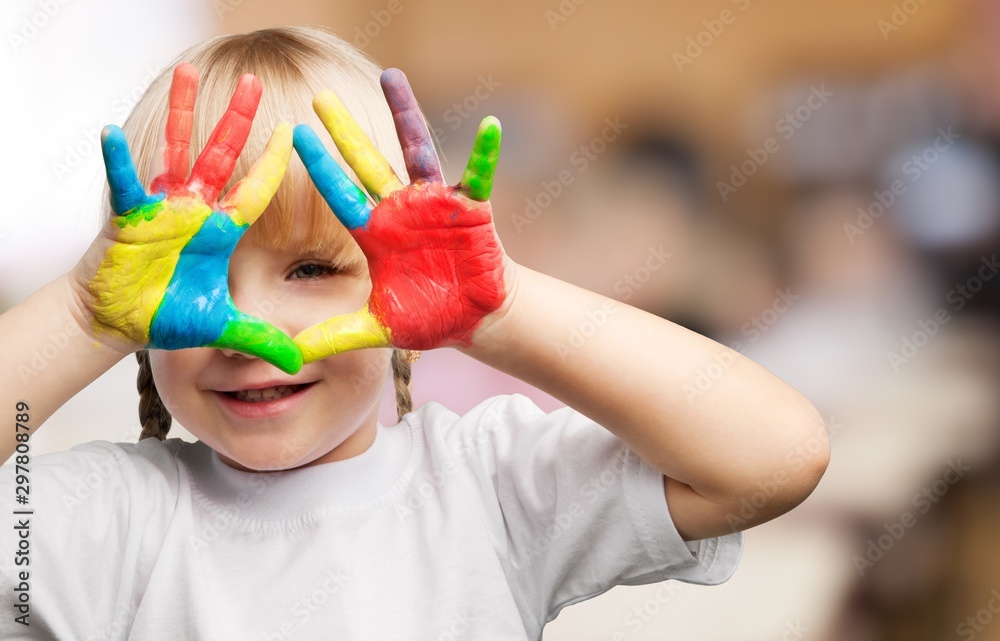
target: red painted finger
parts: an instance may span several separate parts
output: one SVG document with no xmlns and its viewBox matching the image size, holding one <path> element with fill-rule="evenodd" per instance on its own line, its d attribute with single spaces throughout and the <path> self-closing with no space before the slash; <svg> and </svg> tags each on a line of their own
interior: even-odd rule
<svg viewBox="0 0 1000 641">
<path fill-rule="evenodd" d="M 444 183 L 439 161 L 428 128 L 404 73 L 398 69 L 390 68 L 383 72 L 380 81 L 387 103 L 393 115 L 398 137 L 403 151 L 407 172 L 411 181 L 422 179 L 431 182 Z"/>
<path fill-rule="evenodd" d="M 262 92 L 260 80 L 255 76 L 246 73 L 240 79 L 229 106 L 214 130 L 205 148 L 196 161 L 187 184 L 188 189 L 200 193 L 207 203 L 214 203 L 222 189 L 231 176 L 238 158 L 247 140 Z"/>
<path fill-rule="evenodd" d="M 182 63 L 175 68 L 170 90 L 169 109 L 166 125 L 166 147 L 163 154 L 165 171 L 152 182 L 152 193 L 165 192 L 170 193 L 184 185 L 188 175 L 189 163 L 189 150 L 193 124 L 194 106 L 197 94 L 199 75 L 197 69 L 191 63 Z"/>
</svg>

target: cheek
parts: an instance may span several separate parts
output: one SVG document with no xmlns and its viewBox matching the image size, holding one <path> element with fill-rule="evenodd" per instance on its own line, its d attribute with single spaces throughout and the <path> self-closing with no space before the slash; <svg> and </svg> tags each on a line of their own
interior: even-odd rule
<svg viewBox="0 0 1000 641">
<path fill-rule="evenodd" d="M 332 375 L 331 379 L 339 382 L 338 396 L 348 395 L 351 397 L 368 398 L 380 392 L 383 388 L 387 377 L 391 372 L 390 362 L 392 349 L 364 349 L 346 352 L 326 360 L 327 365 Z"/>
<path fill-rule="evenodd" d="M 342 284 L 343 294 L 338 302 L 340 307 L 344 308 L 348 311 L 355 311 L 364 306 L 367 302 L 372 290 L 372 286 L 370 278 L 366 272 L 363 276 L 352 277 L 344 279 L 346 282 Z"/>
<path fill-rule="evenodd" d="M 196 390 L 193 382 L 197 371 L 204 366 L 199 364 L 204 359 L 200 353 L 212 350 L 197 348 L 184 350 L 149 350 L 150 366 L 159 396 L 169 411 L 180 420 L 183 408 L 191 406 L 189 402 Z"/>
</svg>

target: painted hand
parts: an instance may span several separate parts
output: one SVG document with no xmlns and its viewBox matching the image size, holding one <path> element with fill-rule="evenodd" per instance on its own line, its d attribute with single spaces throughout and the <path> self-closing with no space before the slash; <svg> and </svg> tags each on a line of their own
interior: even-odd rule
<svg viewBox="0 0 1000 641">
<path fill-rule="evenodd" d="M 327 90 L 315 96 L 313 106 L 343 156 L 377 204 L 372 210 L 363 191 L 348 178 L 308 125 L 296 126 L 293 143 L 317 188 L 365 253 L 373 287 L 366 307 L 354 313 L 337 316 L 301 332 L 295 338 L 307 363 L 352 349 L 392 346 L 415 351 L 456 344 L 469 345 L 474 331 L 485 316 L 499 308 L 506 298 L 504 279 L 504 254 L 494 228 L 489 198 L 500 148 L 500 123 L 491 116 L 481 122 L 469 163 L 459 185 L 446 187 L 430 136 L 404 74 L 395 68 L 384 71 L 380 81 L 396 125 L 411 183 L 405 187 L 335 95 Z"/>
<path fill-rule="evenodd" d="M 248 136 L 262 91 L 260 81 L 252 75 L 243 75 L 228 107 L 188 176 L 188 153 L 198 81 L 198 71 L 190 64 L 181 64 L 174 71 L 166 130 L 165 171 L 153 181 L 150 194 L 140 184 L 122 129 L 112 126 L 103 131 L 102 144 L 114 216 L 109 226 L 110 242 L 88 287 L 96 332 L 109 332 L 131 344 L 160 349 L 176 349 L 205 346 L 230 349 L 252 354 L 292 374 L 302 367 L 301 351 L 286 334 L 269 324 L 237 310 L 228 290 L 229 257 L 243 234 L 264 211 L 282 179 L 291 154 L 292 128 L 283 122 L 276 127 L 264 152 L 246 176 L 219 201 L 219 194 L 230 177 Z"/>
</svg>

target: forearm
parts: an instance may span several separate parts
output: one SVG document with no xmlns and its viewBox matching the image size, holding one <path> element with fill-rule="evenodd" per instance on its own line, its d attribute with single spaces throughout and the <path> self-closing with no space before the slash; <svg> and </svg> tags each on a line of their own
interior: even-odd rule
<svg viewBox="0 0 1000 641">
<path fill-rule="evenodd" d="M 76 296 L 69 276 L 65 275 L 50 283 L 0 317 L 0 338 L 3 342 L 3 360 L 0 366 L 0 411 L 7 412 L 8 419 L 13 419 L 17 402 L 22 401 L 29 405 L 30 425 L 32 432 L 66 402 L 123 358 L 127 351 L 109 347 L 96 339 Z M 0 463 L 6 461 L 13 452 L 16 444 L 14 430 L 12 426 L 0 433 Z"/>
<path fill-rule="evenodd" d="M 820 437 L 825 447 L 825 431 L 818 413 L 804 397 L 774 375 L 737 352 L 655 315 L 516 265 L 510 304 L 501 317 L 474 336 L 474 345 L 461 351 L 538 387 L 601 424 L 628 444 L 640 457 L 672 479 L 688 485 L 701 496 L 726 508 L 780 471 L 788 469 L 790 478 L 783 488 L 792 499 L 811 490 L 825 466 L 825 456 L 817 456 L 814 469 L 796 477 L 792 475 L 786 458 L 798 445 Z M 709 386 L 699 382 L 699 373 L 712 372 Z M 774 502 L 780 510 L 781 497 Z"/>
</svg>

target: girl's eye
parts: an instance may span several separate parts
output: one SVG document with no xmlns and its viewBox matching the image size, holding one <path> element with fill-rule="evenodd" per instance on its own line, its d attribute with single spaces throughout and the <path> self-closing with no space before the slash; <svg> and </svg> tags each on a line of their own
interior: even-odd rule
<svg viewBox="0 0 1000 641">
<path fill-rule="evenodd" d="M 327 264 L 317 263 L 304 263 L 295 268 L 289 277 L 293 279 L 313 279 L 331 275 L 339 272 L 339 270 L 332 266 Z"/>
</svg>

